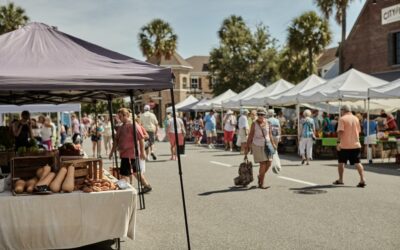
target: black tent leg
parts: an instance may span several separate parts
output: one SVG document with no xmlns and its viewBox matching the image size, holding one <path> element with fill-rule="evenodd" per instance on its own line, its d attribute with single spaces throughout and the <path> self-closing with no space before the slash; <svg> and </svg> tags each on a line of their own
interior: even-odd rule
<svg viewBox="0 0 400 250">
<path fill-rule="evenodd" d="M 182 171 L 180 154 L 178 150 L 178 146 L 179 142 L 178 137 L 176 113 L 175 107 L 174 92 L 172 88 L 170 90 L 172 105 L 172 113 L 175 126 L 174 125 L 175 138 L 176 146 L 176 150 L 178 161 L 178 166 L 180 179 L 181 191 L 183 205 L 185 224 L 186 232 L 188 249 L 190 250 L 191 249 L 189 231 L 187 216 L 186 204 L 184 190 L 183 180 L 182 175 Z"/>
<path fill-rule="evenodd" d="M 140 209 L 145 209 L 145 205 L 144 194 L 142 190 L 141 183 L 141 172 L 139 162 L 140 157 L 139 154 L 139 147 L 137 139 L 137 131 L 135 117 L 135 111 L 134 106 L 135 108 L 135 104 L 134 97 L 133 99 L 134 93 L 132 89 L 129 93 L 130 93 L 130 101 L 131 101 L 130 105 L 132 112 L 132 113 L 133 135 L 135 148 L 135 160 L 134 162 L 137 173 L 138 188 Z"/>
<path fill-rule="evenodd" d="M 112 110 L 112 96 L 110 95 L 108 95 L 108 103 L 109 119 L 111 124 L 112 136 L 113 144 L 117 142 L 115 140 L 115 136 L 114 127 L 115 129 L 114 121 L 112 115 L 113 115 Z M 115 160 L 115 166 L 117 173 L 117 178 L 120 179 L 120 175 L 119 171 L 118 160 L 116 151 L 114 151 L 114 155 L 113 160 Z"/>
</svg>

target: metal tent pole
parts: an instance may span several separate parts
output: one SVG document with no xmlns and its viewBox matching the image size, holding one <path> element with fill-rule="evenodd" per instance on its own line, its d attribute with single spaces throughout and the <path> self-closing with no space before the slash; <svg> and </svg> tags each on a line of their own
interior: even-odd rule
<svg viewBox="0 0 400 250">
<path fill-rule="evenodd" d="M 189 250 L 191 249 L 189 231 L 187 216 L 186 203 L 185 198 L 183 181 L 182 174 L 182 170 L 180 154 L 178 150 L 176 150 L 178 162 L 178 167 L 180 179 L 181 191 L 183 205 L 184 215 L 185 224 L 187 241 L 188 248 Z M 177 123 L 175 105 L 174 95 L 173 88 L 171 88 L 170 91 L 172 103 L 172 112 L 174 124 L 175 140 L 177 145 L 179 144 L 177 127 Z"/>
<path fill-rule="evenodd" d="M 112 136 L 113 144 L 116 143 L 115 138 L 115 134 L 114 129 L 115 127 L 112 115 L 113 115 L 112 110 L 112 96 L 110 95 L 108 95 L 108 103 L 109 119 L 111 124 Z M 120 179 L 120 175 L 119 171 L 118 160 L 116 151 L 114 151 L 114 156 L 115 166 L 117 173 L 117 178 Z"/>
<path fill-rule="evenodd" d="M 130 106 L 132 113 L 133 134 L 135 150 L 134 149 L 135 158 L 134 165 L 135 163 L 135 168 L 137 172 L 137 177 L 138 187 L 139 197 L 140 209 L 145 209 L 145 205 L 144 194 L 142 190 L 141 183 L 141 173 L 139 161 L 140 159 L 139 155 L 139 151 L 137 137 L 137 131 L 135 117 L 135 112 L 134 107 L 135 105 L 134 94 L 133 90 L 130 90 L 129 95 L 130 93 L 130 102 L 131 100 Z"/>
</svg>

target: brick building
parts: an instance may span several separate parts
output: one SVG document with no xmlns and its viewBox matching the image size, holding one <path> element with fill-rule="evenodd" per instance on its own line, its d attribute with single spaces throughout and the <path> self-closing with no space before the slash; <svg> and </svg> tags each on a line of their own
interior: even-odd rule
<svg viewBox="0 0 400 250">
<path fill-rule="evenodd" d="M 175 77 L 174 84 L 174 94 L 175 102 L 178 103 L 186 99 L 190 95 L 192 95 L 199 99 L 206 97 L 212 97 L 212 91 L 210 88 L 210 82 L 208 76 L 208 66 L 209 56 L 193 56 L 185 60 L 177 53 L 175 53 L 167 60 L 164 56 L 161 60 L 160 66 L 171 68 Z M 166 108 L 172 105 L 170 94 L 170 90 L 152 92 L 141 95 L 138 101 L 139 105 L 149 104 L 151 105 L 158 119 L 163 119 L 166 114 Z M 157 58 L 149 58 L 148 62 L 155 64 L 157 63 Z"/>
<path fill-rule="evenodd" d="M 344 48 L 344 56 L 345 70 L 352 68 L 374 75 L 383 79 L 391 81 L 400 78 L 400 0 L 367 0 L 346 40 Z"/>
</svg>

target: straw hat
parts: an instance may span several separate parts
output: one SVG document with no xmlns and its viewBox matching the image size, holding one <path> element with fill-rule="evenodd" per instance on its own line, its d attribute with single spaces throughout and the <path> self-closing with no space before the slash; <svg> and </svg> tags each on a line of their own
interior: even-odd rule
<svg viewBox="0 0 400 250">
<path fill-rule="evenodd" d="M 257 115 L 266 115 L 266 113 L 267 113 L 265 108 L 261 107 L 259 108 L 257 108 Z"/>
</svg>

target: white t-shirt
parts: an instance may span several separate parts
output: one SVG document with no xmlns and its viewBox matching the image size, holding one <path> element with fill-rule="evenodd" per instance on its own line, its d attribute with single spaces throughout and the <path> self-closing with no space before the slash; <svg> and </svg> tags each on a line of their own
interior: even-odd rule
<svg viewBox="0 0 400 250">
<path fill-rule="evenodd" d="M 140 117 L 141 122 L 143 127 L 144 127 L 146 131 L 151 132 L 155 132 L 156 128 L 158 124 L 158 121 L 155 115 L 149 111 L 145 111 Z"/>
<path fill-rule="evenodd" d="M 243 128 L 247 129 L 249 128 L 248 119 L 246 115 L 241 115 L 239 119 L 238 124 L 239 129 L 243 129 Z"/>
<path fill-rule="evenodd" d="M 236 125 L 236 119 L 234 115 L 227 115 L 226 120 L 224 119 L 225 120 L 224 129 L 226 131 L 235 131 Z"/>
<path fill-rule="evenodd" d="M 181 118 L 176 118 L 177 122 L 178 126 L 177 124 L 177 129 L 178 133 L 183 133 L 185 131 L 184 126 L 184 124 Z M 173 118 L 170 118 L 168 123 L 170 127 L 169 133 L 175 133 L 174 121 Z"/>
<path fill-rule="evenodd" d="M 53 135 L 53 131 L 52 127 L 49 127 L 43 126 L 41 130 L 42 140 L 43 141 L 47 141 L 51 140 L 51 136 Z"/>
</svg>

